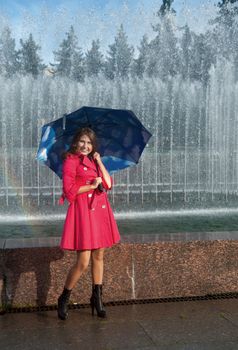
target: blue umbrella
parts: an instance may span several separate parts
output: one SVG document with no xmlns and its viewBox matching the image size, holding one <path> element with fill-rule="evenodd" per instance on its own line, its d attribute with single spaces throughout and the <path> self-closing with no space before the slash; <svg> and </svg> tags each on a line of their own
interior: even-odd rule
<svg viewBox="0 0 238 350">
<path fill-rule="evenodd" d="M 106 167 L 110 173 L 112 173 L 130 166 L 137 164 L 146 144 L 152 135 L 141 123 L 132 111 L 128 110 L 124 110 L 92 107 L 83 107 L 75 111 L 43 126 L 40 144 L 37 154 L 36 159 L 42 162 L 50 168 L 62 179 L 62 154 L 69 149 L 73 138 L 78 129 L 82 127 L 90 127 L 96 134 L 99 146 L 98 150 Z"/>
</svg>

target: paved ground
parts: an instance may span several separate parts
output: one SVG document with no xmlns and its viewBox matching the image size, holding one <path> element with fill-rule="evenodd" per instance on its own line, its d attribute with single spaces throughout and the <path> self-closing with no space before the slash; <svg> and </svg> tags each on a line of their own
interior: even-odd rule
<svg viewBox="0 0 238 350">
<path fill-rule="evenodd" d="M 153 350 L 157 349 L 162 350 L 231 350 L 238 349 L 238 299 L 228 299 L 224 300 L 194 301 L 139 305 L 115 306 L 107 307 L 108 316 L 106 320 L 91 316 L 89 309 L 70 310 L 69 320 L 65 321 L 58 320 L 55 311 L 29 313 L 7 314 L 0 316 L 0 350 L 6 350 L 24 349 L 39 350 L 53 349 L 58 350 L 70 350 L 78 349 L 83 350 L 92 349 L 99 350 L 124 349 Z"/>
</svg>

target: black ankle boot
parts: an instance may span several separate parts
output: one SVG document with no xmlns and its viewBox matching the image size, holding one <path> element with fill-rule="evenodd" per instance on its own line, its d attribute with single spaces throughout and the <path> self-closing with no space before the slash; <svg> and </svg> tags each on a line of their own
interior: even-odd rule
<svg viewBox="0 0 238 350">
<path fill-rule="evenodd" d="M 58 317 L 62 320 L 66 320 L 68 316 L 68 304 L 71 292 L 72 291 L 65 288 L 64 289 L 62 293 L 58 299 L 58 307 L 57 309 L 58 313 Z"/>
<path fill-rule="evenodd" d="M 102 297 L 102 285 L 93 285 L 92 294 L 90 301 L 92 311 L 92 315 L 94 315 L 94 308 L 96 308 L 97 314 L 98 317 L 105 318 L 106 316 L 106 312 L 103 306 Z"/>
</svg>

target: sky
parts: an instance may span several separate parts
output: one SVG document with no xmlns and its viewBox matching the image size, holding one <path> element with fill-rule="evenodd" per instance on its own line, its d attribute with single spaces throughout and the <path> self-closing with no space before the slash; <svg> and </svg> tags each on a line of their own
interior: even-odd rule
<svg viewBox="0 0 238 350">
<path fill-rule="evenodd" d="M 106 54 L 108 45 L 112 43 L 120 25 L 122 23 L 127 34 L 129 43 L 136 48 L 139 44 L 142 36 L 146 33 L 151 40 L 155 35 L 151 25 L 156 23 L 156 13 L 162 4 L 162 0 L 127 0 L 123 1 L 115 0 L 52 0 L 45 1 L 41 0 L 7 0 L 0 0 L 0 32 L 4 26 L 9 26 L 12 32 L 12 36 L 16 39 L 16 45 L 19 46 L 19 38 L 25 40 L 31 32 L 35 40 L 41 47 L 41 55 L 46 63 L 53 62 L 53 51 L 58 49 L 59 45 L 64 38 L 71 25 L 73 25 L 79 40 L 79 45 L 85 53 L 90 47 L 93 39 L 99 39 L 103 53 Z M 178 29 L 187 23 L 195 32 L 202 32 L 207 28 L 209 19 L 215 16 L 217 0 L 174 0 L 172 7 L 176 10 L 176 25 Z"/>
</svg>

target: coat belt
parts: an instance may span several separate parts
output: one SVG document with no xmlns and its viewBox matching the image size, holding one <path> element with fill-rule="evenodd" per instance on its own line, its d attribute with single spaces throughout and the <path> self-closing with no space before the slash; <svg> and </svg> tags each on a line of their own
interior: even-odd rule
<svg viewBox="0 0 238 350">
<path fill-rule="evenodd" d="M 93 192 L 91 199 L 90 206 L 90 208 L 91 210 L 95 208 L 97 205 L 99 197 L 104 193 L 102 192 L 101 192 L 97 189 L 96 188 Z"/>
<path fill-rule="evenodd" d="M 92 195 L 90 205 L 90 209 L 92 209 L 96 207 L 97 206 L 98 198 L 104 193 L 102 192 L 101 192 L 96 189 L 94 189 Z M 65 194 L 63 193 L 62 192 L 60 199 L 59 197 L 58 203 L 59 205 L 63 205 L 66 198 Z"/>
</svg>

